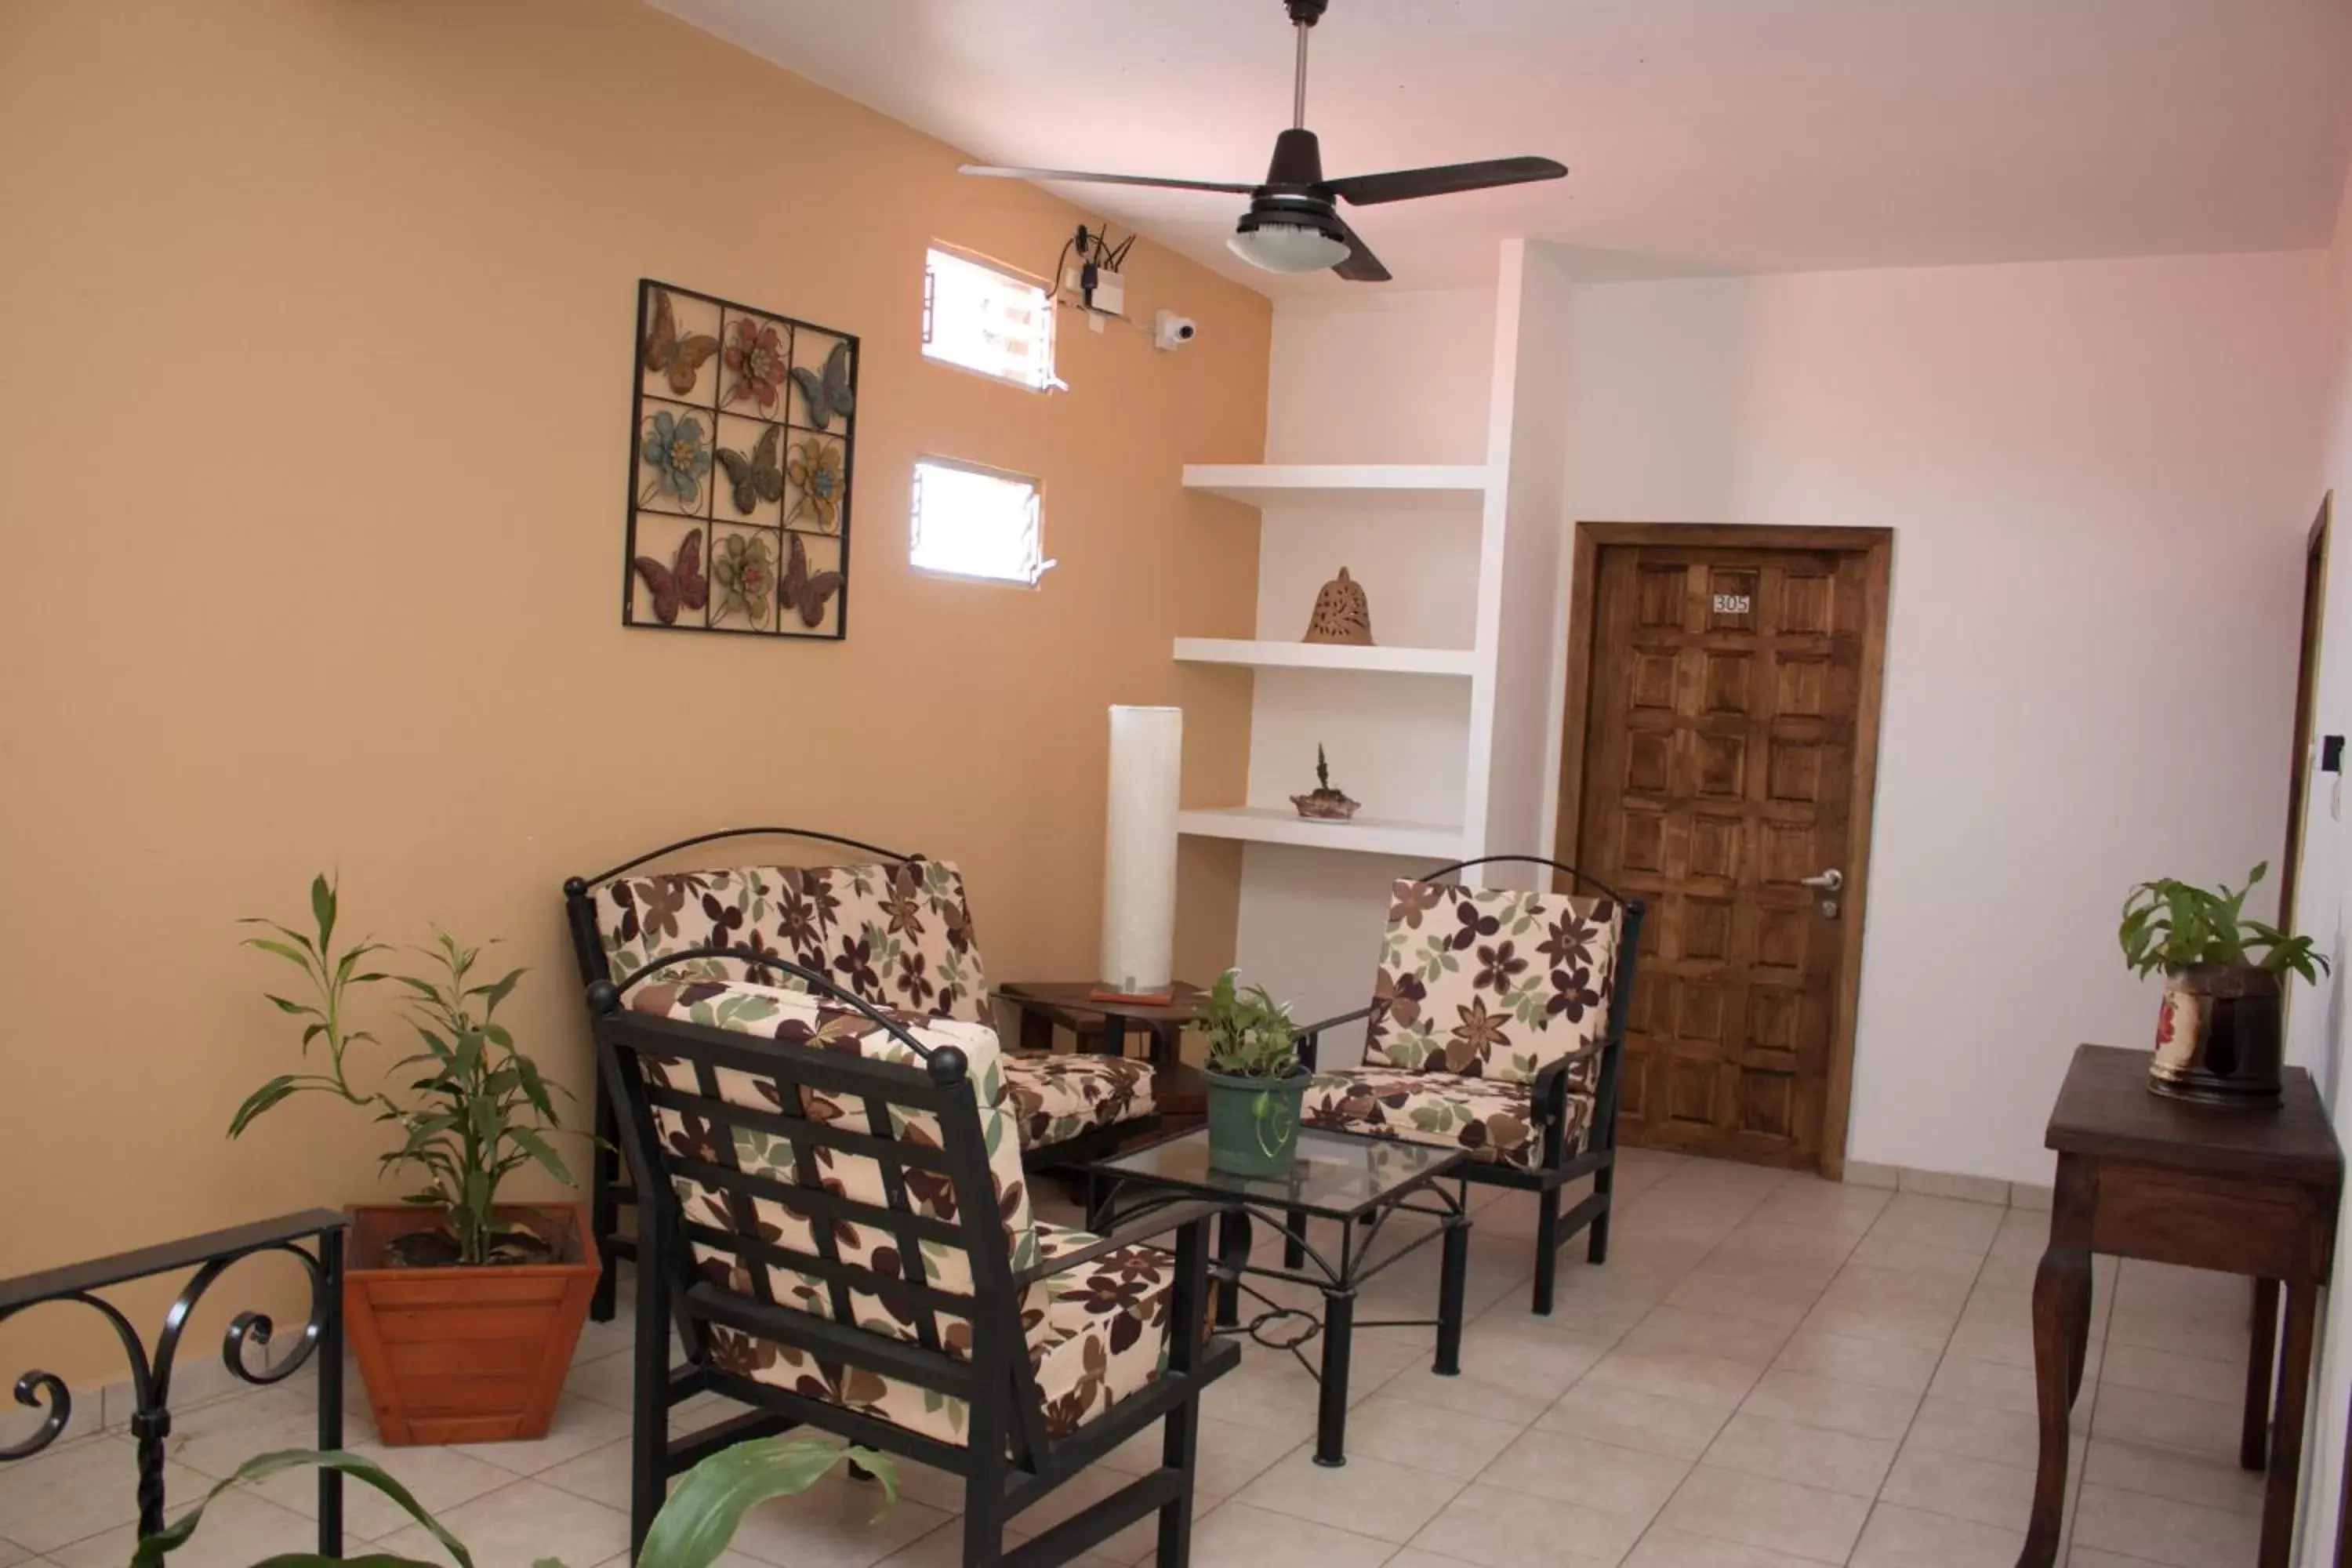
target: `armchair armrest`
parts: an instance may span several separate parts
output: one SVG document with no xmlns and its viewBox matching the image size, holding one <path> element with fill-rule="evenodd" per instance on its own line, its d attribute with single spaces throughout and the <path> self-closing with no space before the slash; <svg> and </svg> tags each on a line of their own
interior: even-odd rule
<svg viewBox="0 0 2352 1568">
<path fill-rule="evenodd" d="M 1185 1200 L 1155 1209 L 1083 1247 L 1044 1261 L 1014 1275 L 1015 1286 L 1024 1286 L 1064 1272 L 1142 1241 L 1213 1218 L 1223 1213 L 1226 1205 L 1209 1200 Z"/>
<path fill-rule="evenodd" d="M 1317 1058 L 1321 1033 L 1327 1030 L 1349 1023 L 1370 1018 L 1381 1006 L 1376 1002 L 1367 1006 L 1295 1027 L 1294 1037 L 1300 1060 L 1311 1069 L 1318 1066 Z"/>
<path fill-rule="evenodd" d="M 1538 1071 L 1533 1081 L 1533 1095 L 1538 1099 L 1554 1079 L 1565 1074 L 1569 1068 L 1601 1056 L 1612 1042 L 1604 1037 L 1591 1041 L 1573 1051 L 1549 1063 Z"/>
</svg>

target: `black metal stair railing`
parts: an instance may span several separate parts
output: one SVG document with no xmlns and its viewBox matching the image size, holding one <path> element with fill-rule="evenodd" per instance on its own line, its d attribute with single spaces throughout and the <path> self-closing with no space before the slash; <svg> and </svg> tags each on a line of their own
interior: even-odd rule
<svg viewBox="0 0 2352 1568">
<path fill-rule="evenodd" d="M 180 1341 L 197 1303 L 221 1275 L 246 1258 L 276 1252 L 299 1259 L 309 1278 L 311 1307 L 299 1343 L 276 1365 L 256 1370 L 245 1361 L 248 1347 L 267 1347 L 276 1332 L 270 1317 L 248 1310 L 235 1317 L 225 1335 L 222 1355 L 228 1373 L 257 1386 L 281 1382 L 318 1357 L 318 1447 L 338 1449 L 342 1444 L 343 1275 L 346 1216 L 331 1210 L 312 1209 L 0 1282 L 0 1322 L 46 1302 L 75 1302 L 99 1312 L 118 1337 L 129 1364 L 135 1408 L 128 1425 L 134 1442 L 140 1535 L 160 1532 L 164 1525 L 164 1446 L 171 1430 L 170 1395 Z M 0 1463 L 26 1459 L 51 1447 L 71 1421 L 72 1395 L 61 1377 L 34 1369 L 16 1379 L 16 1402 L 47 1414 L 31 1436 L 0 1447 Z M 111 1285 L 189 1268 L 195 1270 L 171 1307 L 151 1350 L 123 1311 L 97 1293 Z M 323 1468 L 318 1472 L 319 1549 L 323 1556 L 341 1556 L 341 1476 Z"/>
</svg>

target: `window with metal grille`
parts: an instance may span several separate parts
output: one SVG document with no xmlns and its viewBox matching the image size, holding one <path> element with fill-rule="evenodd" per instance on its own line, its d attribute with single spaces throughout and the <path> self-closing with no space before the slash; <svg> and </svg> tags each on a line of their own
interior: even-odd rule
<svg viewBox="0 0 2352 1568">
<path fill-rule="evenodd" d="M 915 463 L 910 559 L 915 567 L 931 573 L 1034 585 L 1055 563 L 1042 559 L 1040 485 L 1032 478 L 941 458 L 923 457 Z"/>
<path fill-rule="evenodd" d="M 923 317 L 923 352 L 926 356 L 1039 392 L 1054 384 L 1054 309 L 1047 289 L 1035 280 L 971 257 L 934 247 L 927 254 Z"/>
</svg>

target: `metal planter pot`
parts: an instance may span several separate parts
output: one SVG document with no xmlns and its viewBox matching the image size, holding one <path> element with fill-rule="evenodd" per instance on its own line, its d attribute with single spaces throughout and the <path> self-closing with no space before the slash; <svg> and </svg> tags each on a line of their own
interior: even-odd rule
<svg viewBox="0 0 2352 1568">
<path fill-rule="evenodd" d="M 2267 1108 L 2280 1103 L 2283 1049 L 2282 984 L 2278 974 L 2250 965 L 2203 964 L 2168 971 L 2150 1072 L 2150 1089 L 2156 1092 L 2210 1104 Z"/>
<path fill-rule="evenodd" d="M 1295 1161 L 1303 1097 L 1310 1079 L 1304 1071 L 1284 1079 L 1233 1076 L 1204 1070 L 1202 1075 L 1206 1083 L 1206 1114 L 1212 1166 L 1238 1175 L 1286 1175 Z"/>
</svg>

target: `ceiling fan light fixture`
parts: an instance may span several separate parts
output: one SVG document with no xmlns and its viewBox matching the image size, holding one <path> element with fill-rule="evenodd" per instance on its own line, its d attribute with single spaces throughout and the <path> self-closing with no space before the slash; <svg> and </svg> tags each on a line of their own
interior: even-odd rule
<svg viewBox="0 0 2352 1568">
<path fill-rule="evenodd" d="M 1307 273 L 1330 268 L 1347 257 L 1349 248 L 1342 242 L 1313 227 L 1290 224 L 1266 224 L 1235 233 L 1228 241 L 1229 247 L 1245 262 L 1259 268 L 1278 273 Z"/>
<path fill-rule="evenodd" d="M 1280 273 L 1302 274 L 1330 268 L 1348 257 L 1350 248 L 1345 242 L 1308 223 L 1264 218 L 1254 223 L 1245 218 L 1243 226 L 1227 241 L 1231 250 L 1244 261 L 1261 269 Z"/>
</svg>

